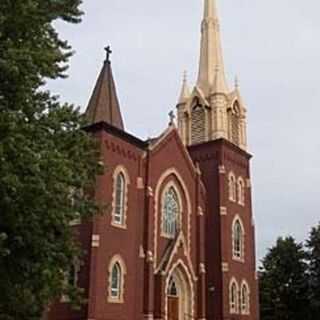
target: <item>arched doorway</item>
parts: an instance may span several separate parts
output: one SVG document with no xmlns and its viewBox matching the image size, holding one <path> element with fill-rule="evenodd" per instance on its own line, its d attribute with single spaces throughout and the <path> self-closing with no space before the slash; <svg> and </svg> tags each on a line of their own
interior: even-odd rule
<svg viewBox="0 0 320 320">
<path fill-rule="evenodd" d="M 184 272 L 178 265 L 170 274 L 167 282 L 166 293 L 166 320 L 179 320 L 192 319 L 192 305 L 193 307 L 192 298 L 192 293 L 191 286 Z"/>
</svg>

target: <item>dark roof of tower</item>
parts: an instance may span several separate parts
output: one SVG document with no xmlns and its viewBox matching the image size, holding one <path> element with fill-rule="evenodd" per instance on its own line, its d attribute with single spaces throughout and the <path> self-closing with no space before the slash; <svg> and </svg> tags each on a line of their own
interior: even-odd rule
<svg viewBox="0 0 320 320">
<path fill-rule="evenodd" d="M 105 122 L 114 126 L 119 129 L 124 130 L 124 125 L 120 109 L 119 101 L 117 95 L 116 88 L 112 72 L 111 63 L 108 58 L 104 63 L 104 64 L 97 81 L 92 95 L 89 102 L 86 112 L 86 116 L 90 124 L 94 124 L 100 122 Z"/>
</svg>

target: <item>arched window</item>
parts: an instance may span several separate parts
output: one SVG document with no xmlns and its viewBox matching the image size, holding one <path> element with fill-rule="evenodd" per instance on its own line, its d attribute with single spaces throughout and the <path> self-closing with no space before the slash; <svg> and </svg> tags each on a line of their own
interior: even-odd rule
<svg viewBox="0 0 320 320">
<path fill-rule="evenodd" d="M 243 260 L 244 258 L 244 232 L 242 224 L 239 218 L 236 218 L 234 221 L 232 230 L 233 244 L 233 258 L 237 260 Z"/>
<path fill-rule="evenodd" d="M 162 207 L 162 214 L 163 218 L 162 225 L 162 231 L 163 235 L 172 238 L 175 236 L 178 228 L 178 221 L 180 213 L 180 208 L 178 200 L 178 196 L 174 188 L 170 187 L 165 193 L 163 200 Z"/>
<path fill-rule="evenodd" d="M 242 282 L 241 291 L 241 314 L 247 315 L 250 314 L 250 293 L 248 284 L 244 281 Z"/>
<path fill-rule="evenodd" d="M 126 272 L 126 269 L 124 264 L 120 256 L 114 256 L 111 261 L 109 267 L 108 288 L 108 301 L 112 303 L 121 303 L 123 302 L 124 290 L 124 276 Z"/>
<path fill-rule="evenodd" d="M 204 107 L 197 102 L 197 103 L 193 108 L 191 114 L 191 139 L 192 144 L 200 143 L 205 141 L 205 111 Z"/>
<path fill-rule="evenodd" d="M 244 180 L 240 177 L 239 177 L 237 182 L 238 196 L 238 202 L 240 205 L 244 205 L 245 203 L 245 187 Z"/>
<path fill-rule="evenodd" d="M 116 182 L 116 190 L 115 207 L 114 218 L 114 222 L 122 225 L 124 222 L 124 213 L 125 193 L 125 178 L 122 172 L 117 175 Z"/>
<path fill-rule="evenodd" d="M 120 299 L 121 285 L 121 276 L 122 278 L 121 272 L 121 268 L 119 264 L 120 263 L 115 263 L 112 269 L 111 278 L 111 298 L 116 299 Z"/>
<path fill-rule="evenodd" d="M 129 184 L 130 184 L 128 172 L 127 172 L 126 168 L 119 164 L 114 171 L 113 176 L 113 191 L 112 214 L 112 225 L 116 227 L 126 228 L 126 222 L 127 218 L 126 213 L 127 213 L 128 189 Z"/>
<path fill-rule="evenodd" d="M 229 182 L 228 180 L 229 196 L 229 200 L 233 202 L 237 201 L 236 200 L 236 178 L 232 171 L 231 173 L 230 171 L 228 178 Z"/>
<path fill-rule="evenodd" d="M 231 314 L 235 314 L 239 313 L 239 289 L 237 281 L 234 279 L 232 279 L 230 283 L 229 292 L 230 311 Z"/>
</svg>

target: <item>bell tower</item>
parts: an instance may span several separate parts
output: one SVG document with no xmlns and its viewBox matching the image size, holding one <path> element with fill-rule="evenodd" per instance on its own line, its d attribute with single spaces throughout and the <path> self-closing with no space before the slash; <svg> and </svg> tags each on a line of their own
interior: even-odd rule
<svg viewBox="0 0 320 320">
<path fill-rule="evenodd" d="M 251 155 L 247 152 L 246 117 L 246 108 L 241 96 L 237 78 L 232 89 L 228 86 L 224 66 L 220 33 L 220 25 L 217 12 L 216 0 L 204 0 L 204 14 L 201 26 L 201 41 L 199 69 L 196 83 L 190 91 L 185 74 L 177 107 L 179 132 L 183 142 L 187 148 L 192 159 L 201 173 L 201 178 L 206 190 L 206 205 L 204 234 L 205 242 L 206 299 L 206 320 L 259 320 L 259 310 L 258 283 L 256 271 L 255 244 L 255 228 L 252 210 L 250 163 Z"/>
<path fill-rule="evenodd" d="M 233 89 L 230 90 L 227 83 L 224 66 L 220 33 L 220 27 L 215 0 L 205 0 L 204 5 L 204 14 L 201 26 L 201 40 L 199 70 L 197 82 L 192 91 L 189 91 L 186 76 L 184 76 L 180 97 L 177 105 L 178 115 L 178 126 L 180 134 L 185 145 L 189 146 L 222 138 L 226 139 L 244 150 L 247 150 L 246 123 L 246 109 L 241 97 L 237 79 Z"/>
</svg>

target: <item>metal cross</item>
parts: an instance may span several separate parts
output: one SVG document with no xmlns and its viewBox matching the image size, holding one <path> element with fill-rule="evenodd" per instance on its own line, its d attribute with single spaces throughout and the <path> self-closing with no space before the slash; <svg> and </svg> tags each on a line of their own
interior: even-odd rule
<svg viewBox="0 0 320 320">
<path fill-rule="evenodd" d="M 109 46 L 105 47 L 104 49 L 106 52 L 106 62 L 110 62 L 110 56 L 112 53 L 111 47 Z"/>
<path fill-rule="evenodd" d="M 174 111 L 170 111 L 169 113 L 170 123 L 168 124 L 173 125 L 174 124 L 175 116 L 176 118 Z"/>
</svg>

